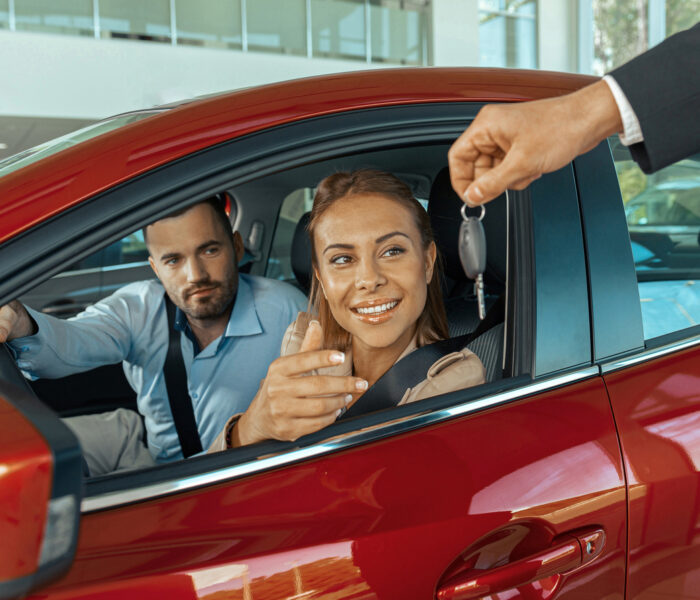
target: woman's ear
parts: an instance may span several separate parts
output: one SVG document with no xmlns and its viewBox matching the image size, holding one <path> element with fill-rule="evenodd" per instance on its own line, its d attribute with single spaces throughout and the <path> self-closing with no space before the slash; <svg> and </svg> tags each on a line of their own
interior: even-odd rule
<svg viewBox="0 0 700 600">
<path fill-rule="evenodd" d="M 435 242 L 431 241 L 428 247 L 425 252 L 426 283 L 429 284 L 432 279 L 437 254 L 437 250 Z"/>
</svg>

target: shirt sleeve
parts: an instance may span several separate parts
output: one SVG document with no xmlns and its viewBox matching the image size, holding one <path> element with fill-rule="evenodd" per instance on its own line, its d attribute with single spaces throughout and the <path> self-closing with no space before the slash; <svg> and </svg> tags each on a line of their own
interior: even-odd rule
<svg viewBox="0 0 700 600">
<path fill-rule="evenodd" d="M 121 362 L 128 357 L 132 342 L 132 330 L 131 315 L 145 313 L 142 295 L 134 292 L 133 285 L 123 289 L 90 307 L 75 317 L 67 320 L 58 319 L 27 307 L 28 311 L 37 324 L 38 330 L 35 335 L 15 339 L 10 344 L 18 366 L 31 379 L 44 378 L 57 378 L 92 369 L 103 365 Z"/>
<path fill-rule="evenodd" d="M 612 76 L 608 74 L 603 77 L 603 81 L 607 84 L 614 98 L 621 116 L 623 124 L 623 133 L 619 135 L 620 141 L 626 146 L 642 142 L 644 139 L 639 120 L 627 97 L 622 89 Z"/>
</svg>

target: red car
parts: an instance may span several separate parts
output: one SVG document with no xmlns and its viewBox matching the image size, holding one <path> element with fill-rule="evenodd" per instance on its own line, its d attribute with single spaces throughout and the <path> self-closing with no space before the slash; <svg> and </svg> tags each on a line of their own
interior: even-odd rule
<svg viewBox="0 0 700 600">
<path fill-rule="evenodd" d="M 0 597 L 72 598 L 411 599 L 623 599 L 698 598 L 700 575 L 700 331 L 690 314 L 686 327 L 652 338 L 645 324 L 664 318 L 644 294 L 651 281 L 691 288 L 700 262 L 698 245 L 672 243 L 664 257 L 635 268 L 616 165 L 624 194 L 630 157 L 604 143 L 564 168 L 537 181 L 527 191 L 489 203 L 485 223 L 488 244 L 487 295 L 505 300 L 505 319 L 473 343 L 489 374 L 484 385 L 345 420 L 292 443 L 270 442 L 148 469 L 83 480 L 79 445 L 57 417 L 94 407 L 129 406 L 133 398 L 112 369 L 51 382 L 27 383 L 4 347 L 0 357 Z M 429 211 L 446 264 L 446 303 L 453 336 L 472 330 L 478 321 L 472 289 L 455 260 L 459 211 L 446 174 L 447 150 L 484 103 L 520 101 L 563 94 L 591 82 L 591 77 L 540 72 L 466 69 L 404 69 L 325 76 L 248 89 L 115 120 L 84 133 L 0 164 L 0 305 L 70 270 L 70 266 L 132 235 L 149 222 L 212 192 L 229 194 L 232 222 L 246 242 L 250 272 L 306 285 L 294 242 L 317 182 L 334 170 L 373 165 L 402 177 Z M 655 244 L 633 236 L 633 241 L 654 252 Z"/>
</svg>

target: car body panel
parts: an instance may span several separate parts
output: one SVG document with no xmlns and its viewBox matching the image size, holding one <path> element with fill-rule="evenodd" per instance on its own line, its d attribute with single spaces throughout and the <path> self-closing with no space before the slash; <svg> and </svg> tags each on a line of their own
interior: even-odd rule
<svg viewBox="0 0 700 600">
<path fill-rule="evenodd" d="M 700 597 L 698 586 L 700 579 L 700 452 L 700 348 L 695 347 L 607 374 L 605 378 L 617 422 L 629 485 L 629 526 L 630 534 L 628 588 L 628 600 L 695 599 Z"/>
<path fill-rule="evenodd" d="M 216 597 L 216 591 L 232 598 L 302 598 L 431 598 L 443 574 L 462 554 L 479 553 L 482 569 L 546 549 L 557 535 L 591 526 L 605 529 L 607 544 L 598 559 L 566 576 L 524 586 L 528 598 L 546 598 L 553 588 L 561 590 L 557 598 L 623 598 L 626 542 L 625 486 L 619 448 L 607 395 L 601 379 L 596 377 L 572 386 L 372 444 L 274 471 L 148 502 L 85 515 L 76 561 L 66 578 L 37 597 L 48 598 L 146 598 L 159 589 L 181 598 Z M 245 578 L 250 594 L 243 592 Z"/>
<path fill-rule="evenodd" d="M 393 69 L 310 78 L 263 86 L 189 103 L 97 137 L 0 178 L 0 243 L 5 240 L 91 196 L 165 163 L 224 141 L 277 125 L 337 112 L 364 108 L 433 102 L 476 101 L 517 101 L 563 94 L 593 81 L 591 77 L 575 75 L 493 69 Z"/>
</svg>

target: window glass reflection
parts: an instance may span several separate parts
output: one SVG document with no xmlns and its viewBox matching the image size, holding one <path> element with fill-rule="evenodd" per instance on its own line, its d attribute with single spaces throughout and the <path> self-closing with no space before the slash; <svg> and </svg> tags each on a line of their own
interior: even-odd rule
<svg viewBox="0 0 700 600">
<path fill-rule="evenodd" d="M 342 0 L 330 2 L 329 0 L 311 0 L 311 16 L 313 47 L 313 56 L 320 56 L 357 59 L 366 59 L 365 20 L 365 7 L 363 2 Z"/>
<path fill-rule="evenodd" d="M 177 42 L 183 44 L 240 49 L 242 44 L 241 0 L 176 0 Z"/>
<path fill-rule="evenodd" d="M 152 41 L 169 42 L 171 33 L 170 20 L 170 9 L 168 0 L 150 0 L 146 2 L 139 0 L 100 0 L 99 4 L 100 18 L 100 28 L 102 37 L 122 38 Z"/>
<path fill-rule="evenodd" d="M 93 5 L 92 0 L 15 0 L 15 26 L 17 30 L 23 30 L 58 33 L 78 35 L 94 35 Z M 3 7 L 0 3 L 0 12 Z M 5 7 L 9 4 L 6 0 Z"/>
<path fill-rule="evenodd" d="M 249 50 L 281 52 L 281 53 L 306 55 L 306 4 L 304 0 L 255 0 L 254 2 L 248 1 L 246 5 L 248 46 Z"/>
</svg>

